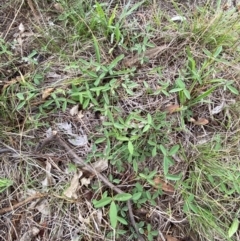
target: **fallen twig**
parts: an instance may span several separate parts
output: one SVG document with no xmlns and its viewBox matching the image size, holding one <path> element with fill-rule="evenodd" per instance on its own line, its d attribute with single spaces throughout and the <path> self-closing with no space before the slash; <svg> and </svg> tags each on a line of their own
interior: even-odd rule
<svg viewBox="0 0 240 241">
<path fill-rule="evenodd" d="M 109 187 L 117 193 L 124 193 L 122 190 L 112 184 L 108 179 L 98 172 L 88 164 L 84 162 L 82 158 L 81 158 L 72 150 L 68 144 L 57 135 L 56 134 L 56 139 L 62 147 L 64 147 L 67 152 L 73 157 L 75 162 L 80 165 L 85 167 L 87 170 L 88 171 L 94 175 L 95 175 L 103 182 Z M 130 220 L 132 225 L 138 236 L 138 240 L 140 241 L 144 241 L 144 239 L 139 232 L 137 225 L 135 221 L 132 209 L 132 204 L 130 200 L 127 201 L 129 216 Z"/>
<path fill-rule="evenodd" d="M 57 132 L 53 132 L 51 136 L 46 138 L 40 143 L 39 143 L 35 149 L 35 152 L 38 152 L 43 149 L 43 147 L 49 143 L 54 140 L 57 134 Z"/>
<path fill-rule="evenodd" d="M 38 199 L 46 196 L 49 194 L 44 194 L 38 193 L 34 195 L 30 197 L 29 197 L 22 201 L 16 204 L 6 208 L 2 208 L 0 211 L 0 215 L 2 215 L 8 212 L 10 212 L 18 208 L 19 207 L 24 205 L 36 199 Z"/>
</svg>

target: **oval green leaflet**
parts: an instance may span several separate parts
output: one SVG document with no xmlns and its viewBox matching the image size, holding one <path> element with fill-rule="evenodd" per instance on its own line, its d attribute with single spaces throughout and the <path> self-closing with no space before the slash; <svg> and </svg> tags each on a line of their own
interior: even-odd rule
<svg viewBox="0 0 240 241">
<path fill-rule="evenodd" d="M 119 201 L 127 201 L 132 198 L 132 195 L 127 193 L 121 193 L 119 194 L 118 194 L 114 196 L 114 200 Z"/>
<path fill-rule="evenodd" d="M 114 201 L 112 201 L 110 207 L 109 213 L 110 221 L 112 228 L 113 228 L 115 229 L 117 225 L 117 220 L 118 222 L 117 217 L 117 207 Z"/>
<path fill-rule="evenodd" d="M 103 207 L 110 203 L 112 200 L 112 198 L 110 197 L 107 197 L 103 198 L 97 201 L 98 200 L 93 200 L 94 207 L 97 208 Z"/>
<path fill-rule="evenodd" d="M 237 232 L 239 225 L 239 220 L 236 218 L 235 218 L 232 223 L 228 231 L 228 237 L 230 238 Z"/>
</svg>

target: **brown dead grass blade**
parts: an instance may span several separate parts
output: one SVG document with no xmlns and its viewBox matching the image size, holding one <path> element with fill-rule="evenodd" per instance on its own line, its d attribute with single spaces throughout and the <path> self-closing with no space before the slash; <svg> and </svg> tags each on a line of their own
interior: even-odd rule
<svg viewBox="0 0 240 241">
<path fill-rule="evenodd" d="M 175 112 L 179 111 L 180 107 L 178 104 L 175 104 L 167 106 L 164 110 L 165 111 L 170 114 L 174 113 Z"/>
<path fill-rule="evenodd" d="M 195 118 L 190 118 L 190 122 L 191 122 L 196 125 L 206 125 L 210 122 L 208 120 L 204 118 L 200 118 L 197 120 L 193 119 Z"/>
<path fill-rule="evenodd" d="M 44 100 L 48 97 L 50 96 L 54 89 L 55 88 L 50 87 L 52 88 L 49 88 L 45 89 L 42 93 L 42 100 Z"/>
<path fill-rule="evenodd" d="M 166 237 L 166 241 L 180 241 L 180 240 L 176 238 L 169 235 L 166 235 L 165 239 Z"/>
<path fill-rule="evenodd" d="M 152 48 L 148 50 L 141 54 L 137 54 L 132 57 L 131 56 L 125 57 L 127 58 L 123 61 L 123 65 L 126 67 L 130 67 L 137 63 L 138 62 L 143 58 L 153 59 L 157 57 L 158 56 L 160 52 L 165 51 L 163 50 L 167 49 L 168 45 L 161 45 L 163 46 L 158 46 L 154 48 Z"/>
</svg>

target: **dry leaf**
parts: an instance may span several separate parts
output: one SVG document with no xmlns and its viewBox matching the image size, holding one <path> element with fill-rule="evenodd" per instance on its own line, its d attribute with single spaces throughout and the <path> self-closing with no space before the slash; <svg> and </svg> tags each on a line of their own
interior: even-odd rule
<svg viewBox="0 0 240 241">
<path fill-rule="evenodd" d="M 186 17 L 182 16 L 175 16 L 170 19 L 173 21 L 178 21 L 182 22 L 186 20 Z"/>
<path fill-rule="evenodd" d="M 20 46 L 22 46 L 23 42 L 23 40 L 20 36 L 19 38 L 18 36 L 17 41 Z"/>
<path fill-rule="evenodd" d="M 64 123 L 57 123 L 58 128 L 63 131 L 70 136 L 72 137 L 67 140 L 73 145 L 76 146 L 83 146 L 87 145 L 88 141 L 87 135 L 82 135 L 74 134 L 72 130 L 72 125 L 66 122 L 62 122 Z M 80 132 L 83 133 L 83 131 L 80 127 Z"/>
<path fill-rule="evenodd" d="M 87 145 L 88 142 L 87 135 L 81 135 L 83 136 L 75 135 L 75 137 L 72 133 L 73 138 L 67 140 L 73 145 L 76 146 L 83 146 Z"/>
<path fill-rule="evenodd" d="M 48 190 L 46 189 L 54 183 L 54 180 L 51 174 L 51 167 L 52 167 L 50 163 L 47 161 L 46 162 L 46 178 L 41 182 L 44 190 Z"/>
<path fill-rule="evenodd" d="M 60 130 L 64 132 L 69 135 L 73 135 L 72 131 L 72 127 L 71 123 L 69 124 L 68 122 L 64 122 L 62 123 L 58 123 L 56 124 Z"/>
<path fill-rule="evenodd" d="M 22 77 L 20 76 L 17 77 L 12 79 L 5 84 L 4 83 L 3 90 L 7 88 L 7 87 L 12 85 L 18 82 L 22 81 Z"/>
<path fill-rule="evenodd" d="M 41 230 L 36 227 L 33 227 L 32 229 L 23 234 L 23 235 L 20 239 L 19 241 L 30 241 L 35 237 L 37 236 L 40 231 Z"/>
<path fill-rule="evenodd" d="M 82 175 L 83 174 L 80 170 L 79 172 L 76 172 L 71 181 L 71 184 L 70 185 L 63 193 L 66 197 L 71 198 L 77 199 L 77 191 L 80 185 L 79 184 L 79 179 Z"/>
<path fill-rule="evenodd" d="M 176 238 L 169 235 L 166 235 L 165 239 L 166 237 L 166 241 L 178 241 L 180 240 Z"/>
<path fill-rule="evenodd" d="M 20 31 L 20 33 L 23 33 L 25 30 L 25 28 L 23 24 L 21 22 L 19 26 L 20 27 L 18 27 Z"/>
<path fill-rule="evenodd" d="M 83 218 L 83 217 L 80 211 L 79 210 L 78 219 L 79 221 L 84 224 L 90 224 L 90 217 L 89 216 L 85 218 Z"/>
<path fill-rule="evenodd" d="M 195 119 L 191 117 L 189 120 L 189 122 L 195 122 L 196 120 Z"/>
<path fill-rule="evenodd" d="M 52 92 L 53 92 L 54 88 L 50 87 L 52 88 L 49 88 L 45 89 L 42 93 L 42 99 L 44 100 L 48 97 L 49 97 Z"/>
<path fill-rule="evenodd" d="M 59 3 L 55 3 L 57 4 L 54 4 L 54 7 L 57 11 L 62 13 L 64 10 L 63 6 Z"/>
<path fill-rule="evenodd" d="M 51 72 L 51 71 L 47 73 L 46 76 L 48 78 L 50 78 L 59 79 L 63 77 L 61 75 L 56 73 L 57 72 Z"/>
<path fill-rule="evenodd" d="M 107 159 L 100 159 L 100 160 L 93 163 L 92 162 L 92 167 L 98 172 L 100 173 L 101 172 L 107 169 L 108 167 L 108 163 Z"/>
<path fill-rule="evenodd" d="M 160 187 L 163 191 L 171 193 L 174 193 L 174 187 L 169 183 L 167 183 L 159 177 L 155 177 L 154 179 L 154 183 L 156 188 Z"/>
<path fill-rule="evenodd" d="M 79 111 L 78 112 L 79 106 L 79 104 L 78 104 L 74 106 L 73 106 L 70 111 L 70 115 L 72 116 L 77 115 Z"/>
<path fill-rule="evenodd" d="M 99 225 L 101 225 L 102 221 L 103 214 L 101 209 L 99 209 L 96 211 L 97 213 L 96 217 L 97 215 L 97 219 L 96 220 Z"/>
<path fill-rule="evenodd" d="M 224 100 L 222 103 L 211 110 L 211 115 L 217 114 L 221 112 L 223 109 L 225 105 L 225 104 Z"/>
<path fill-rule="evenodd" d="M 209 123 L 210 122 L 206 119 L 204 118 L 200 118 L 196 121 L 194 121 L 192 122 L 196 125 L 205 125 Z"/>
<path fill-rule="evenodd" d="M 85 178 L 85 177 L 81 179 L 81 183 L 82 187 L 84 184 L 87 188 L 88 186 L 89 185 L 91 181 L 90 182 L 90 178 Z"/>
<path fill-rule="evenodd" d="M 100 173 L 107 169 L 108 167 L 108 161 L 105 159 L 100 159 L 100 160 L 93 163 L 91 165 L 93 168 L 94 169 L 96 170 L 96 173 Z M 85 167 L 81 168 L 86 171 L 87 171 L 89 170 Z"/>
<path fill-rule="evenodd" d="M 141 54 L 137 54 L 132 57 L 133 56 L 127 56 L 125 60 L 123 61 L 123 65 L 126 67 L 130 67 L 144 58 L 153 59 L 158 56 L 159 53 L 165 50 L 168 46 L 166 45 L 161 45 L 163 46 L 158 46 L 154 48 L 152 48 L 148 50 Z"/>
<path fill-rule="evenodd" d="M 82 113 L 82 111 L 79 111 L 78 115 L 77 116 L 77 117 L 80 121 L 84 116 Z"/>
<path fill-rule="evenodd" d="M 171 114 L 178 111 L 180 108 L 181 107 L 177 104 L 173 104 L 175 105 L 170 105 L 165 108 L 164 111 L 165 111 L 170 114 Z"/>
<path fill-rule="evenodd" d="M 35 205 L 35 209 L 36 209 L 41 213 L 46 216 L 49 216 L 50 214 L 50 206 L 47 199 L 44 199 L 44 200 L 40 202 L 36 207 Z"/>
</svg>

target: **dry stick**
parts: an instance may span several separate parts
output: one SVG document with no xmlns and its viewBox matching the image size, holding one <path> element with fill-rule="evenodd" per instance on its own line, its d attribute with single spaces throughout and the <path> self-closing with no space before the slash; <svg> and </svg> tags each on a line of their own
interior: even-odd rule
<svg viewBox="0 0 240 241">
<path fill-rule="evenodd" d="M 6 208 L 2 208 L 0 211 L 0 215 L 2 215 L 8 212 L 10 212 L 18 208 L 19 207 L 24 205 L 36 199 L 38 199 L 46 196 L 49 194 L 44 194 L 38 193 L 33 196 L 29 197 L 22 201 L 16 204 Z"/>
<path fill-rule="evenodd" d="M 124 193 L 122 190 L 115 186 L 105 177 L 101 174 L 99 173 L 93 168 L 89 165 L 83 161 L 83 159 L 78 156 L 69 146 L 69 145 L 58 136 L 56 138 L 60 145 L 65 148 L 68 153 L 74 158 L 76 163 L 82 165 L 80 166 L 84 166 L 87 170 L 88 171 L 95 175 L 109 187 L 117 193 L 119 194 Z M 140 241 L 144 241 L 145 240 L 141 235 L 138 230 L 137 224 L 136 224 L 133 213 L 132 208 L 132 204 L 130 200 L 127 201 L 127 202 L 130 220 L 132 225 L 138 236 L 138 240 Z"/>
<path fill-rule="evenodd" d="M 43 149 L 45 145 L 46 145 L 55 139 L 55 138 L 57 134 L 57 132 L 55 131 L 53 131 L 51 136 L 46 138 L 41 142 L 39 143 L 35 149 L 35 152 L 38 152 Z"/>
</svg>

